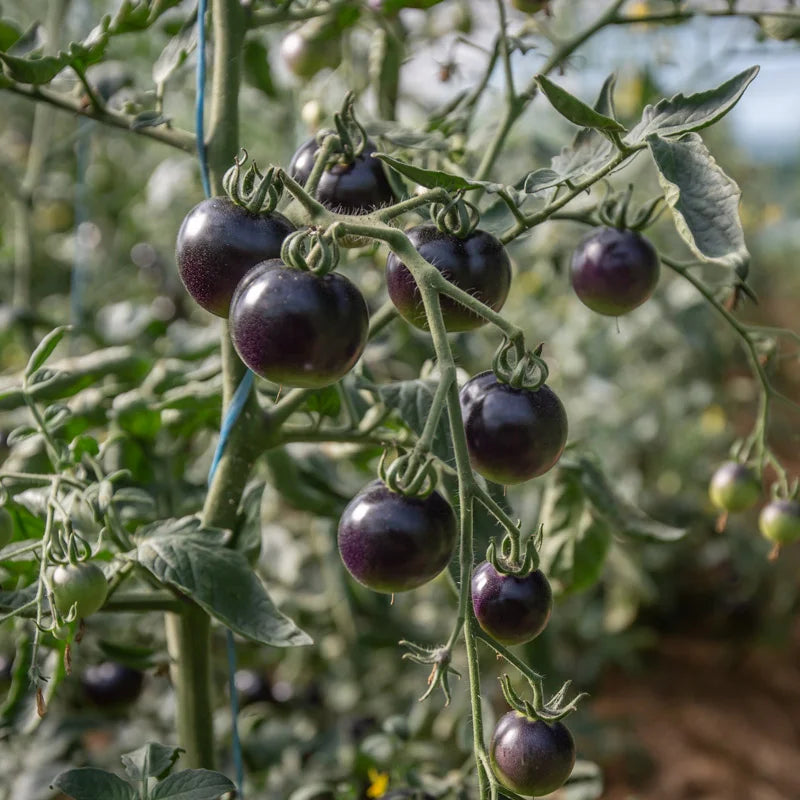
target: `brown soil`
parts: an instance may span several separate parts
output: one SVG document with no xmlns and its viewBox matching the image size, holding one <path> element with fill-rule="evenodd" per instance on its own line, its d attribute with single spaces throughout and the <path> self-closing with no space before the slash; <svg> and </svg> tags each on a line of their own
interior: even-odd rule
<svg viewBox="0 0 800 800">
<path fill-rule="evenodd" d="M 784 651 L 768 650 L 737 652 L 735 662 L 729 646 L 693 640 L 666 640 L 649 672 L 637 677 L 618 674 L 609 677 L 596 695 L 591 708 L 608 735 L 601 758 L 606 776 L 605 800 L 800 800 L 800 645 Z"/>
</svg>

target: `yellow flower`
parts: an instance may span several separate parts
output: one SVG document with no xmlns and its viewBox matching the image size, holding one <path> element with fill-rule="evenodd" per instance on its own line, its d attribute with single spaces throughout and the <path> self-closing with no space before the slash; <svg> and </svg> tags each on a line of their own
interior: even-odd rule
<svg viewBox="0 0 800 800">
<path fill-rule="evenodd" d="M 389 773 L 381 772 L 373 768 L 368 768 L 368 777 L 371 783 L 366 793 L 369 798 L 379 798 L 384 795 L 388 787 L 389 781 Z"/>
</svg>

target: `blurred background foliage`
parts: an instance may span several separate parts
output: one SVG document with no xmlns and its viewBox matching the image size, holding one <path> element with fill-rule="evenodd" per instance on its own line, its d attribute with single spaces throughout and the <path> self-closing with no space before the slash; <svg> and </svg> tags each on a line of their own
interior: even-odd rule
<svg viewBox="0 0 800 800">
<path fill-rule="evenodd" d="M 771 563 L 751 512 L 731 519 L 719 534 L 706 492 L 708 476 L 755 420 L 756 388 L 736 336 L 689 285 L 666 273 L 652 301 L 618 321 L 591 314 L 568 289 L 568 258 L 583 232 L 577 223 L 553 221 L 510 245 L 515 281 L 504 313 L 545 345 L 553 385 L 570 413 L 571 439 L 596 455 L 617 489 L 661 521 L 690 530 L 678 544 L 612 544 L 597 582 L 564 578 L 550 627 L 520 654 L 555 685 L 568 677 L 593 694 L 572 724 L 581 755 L 597 760 L 608 772 L 610 798 L 618 786 L 655 798 L 659 759 L 636 734 L 632 710 L 609 699 L 648 682 L 675 641 L 711 643 L 722 655 L 714 670 L 736 669 L 757 647 L 781 665 L 797 647 L 798 552 L 790 547 Z M 217 321 L 187 300 L 173 265 L 174 239 L 182 217 L 203 196 L 195 157 L 137 136 L 42 107 L 51 135 L 44 154 L 32 145 L 34 104 L 4 93 L 0 129 L 0 176 L 6 201 L 0 205 L 0 369 L 13 376 L 45 329 L 71 320 L 80 326 L 69 345 L 73 365 L 115 346 L 128 371 L 109 374 L 72 396 L 73 424 L 119 441 L 107 450 L 108 466 L 130 469 L 131 483 L 153 495 L 159 516 L 179 516 L 199 509 L 219 419 Z M 390 601 L 354 585 L 341 568 L 335 548 L 335 523 L 344 503 L 374 474 L 377 453 L 340 445 L 293 445 L 260 463 L 249 497 L 248 537 L 275 602 L 315 638 L 316 646 L 285 651 L 241 646 L 242 728 L 249 778 L 263 797 L 324 798 L 307 786 L 351 781 L 353 797 L 378 797 L 387 786 L 422 785 L 432 797 L 457 797 L 471 760 L 465 681 L 456 681 L 453 703 L 443 710 L 439 695 L 419 705 L 426 670 L 401 659 L 400 638 L 433 645 L 447 639 L 456 604 L 444 580 Z M 800 73 L 800 49 L 795 41 L 776 42 L 752 20 L 696 20 L 672 27 L 634 26 L 604 32 L 570 60 L 563 82 L 589 101 L 608 72 L 618 71 L 618 115 L 627 122 L 664 94 L 716 85 L 746 62 L 766 67 L 734 115 L 704 134 L 712 153 L 744 190 L 742 214 L 752 259 L 751 277 L 760 303 L 743 302 L 742 319 L 774 326 L 796 326 L 800 232 L 800 150 L 784 117 L 796 108 L 796 82 L 779 90 L 775 107 L 760 114 L 778 79 Z M 95 616 L 73 658 L 74 672 L 31 739 L 11 734 L 0 741 L 1 798 L 49 798 L 48 782 L 67 763 L 85 762 L 117 769 L 117 755 L 150 740 L 170 741 L 173 709 L 160 616 Z M 358 24 L 343 31 L 343 63 L 305 80 L 292 75 L 278 55 L 284 26 L 259 28 L 248 36 L 240 141 L 260 164 L 286 164 L 299 143 L 329 121 L 347 88 L 355 89 L 367 127 L 379 114 L 370 85 L 370 47 L 387 22 L 363 6 Z M 404 129 L 419 131 L 437 106 L 477 79 L 496 25 L 484 0 L 446 0 L 428 11 L 405 9 L 399 17 L 408 37 L 397 113 Z M 178 127 L 192 129 L 195 61 L 190 53 L 157 93 L 154 70 L 194 9 L 184 1 L 168 12 L 146 34 L 117 36 L 89 77 L 113 107 L 153 113 L 159 106 Z M 573 132 L 539 99 L 517 125 L 494 177 L 509 181 L 548 162 Z M 78 685 L 82 668 L 110 656 L 148 668 L 144 694 L 134 707 L 109 710 L 89 704 Z M 379 380 L 414 378 L 432 355 L 427 335 L 396 322 L 366 351 L 365 366 Z M 468 170 L 503 102 L 500 76 L 493 77 L 472 129 L 441 138 L 448 156 Z M 374 309 L 385 299 L 382 250 L 349 251 L 344 269 L 356 279 Z M 112 4 L 97 0 L 70 1 L 51 47 L 84 38 Z M 558 33 L 573 29 L 595 3 L 557 0 L 551 21 L 509 10 L 512 31 L 549 24 Z M 775 404 L 770 439 L 786 465 L 797 472 L 797 410 Z M 128 392 L 165 386 L 176 363 L 192 374 L 191 393 L 174 390 L 160 410 L 125 401 Z M 220 765 L 230 774 L 223 631 L 215 637 Z M 469 375 L 486 368 L 497 341 L 481 332 L 456 337 L 459 362 Z M 55 13 L 47 0 L 4 0 L 1 15 L 24 28 Z M 509 491 L 509 500 L 528 528 L 536 525 L 545 479 Z M 782 339 L 773 378 L 785 394 L 798 397 L 797 351 Z M 659 191 L 654 172 L 642 161 L 613 177 L 615 187 L 631 181 L 641 203 Z M 486 727 L 503 707 L 493 657 L 485 656 Z M 45 458 L 35 440 L 6 461 L 7 470 L 35 471 Z M 665 218 L 650 233 L 660 249 L 681 256 L 677 237 Z M 536 48 L 513 60 L 520 82 L 534 74 L 543 54 Z M 800 794 L 796 775 L 768 782 L 780 798 Z M 16 622 L 3 627 L 0 649 L 9 658 L 22 628 Z M 695 670 L 689 645 L 679 645 L 674 670 Z M 0 435 L 26 420 L 17 411 L 2 414 Z M 80 95 L 82 88 L 64 72 L 56 87 Z M 478 553 L 493 530 L 482 525 Z M 703 791 L 671 797 L 717 797 Z"/>
</svg>

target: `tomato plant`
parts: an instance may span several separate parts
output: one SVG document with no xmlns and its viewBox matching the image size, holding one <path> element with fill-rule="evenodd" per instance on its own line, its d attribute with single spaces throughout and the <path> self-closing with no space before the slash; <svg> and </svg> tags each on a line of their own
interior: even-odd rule
<svg viewBox="0 0 800 800">
<path fill-rule="evenodd" d="M 719 511 L 745 511 L 770 487 L 758 524 L 764 537 L 782 547 L 800 539 L 797 487 L 780 448 L 786 422 L 775 409 L 794 332 L 749 321 L 757 286 L 739 212 L 740 189 L 724 169 L 732 148 L 711 129 L 741 101 L 758 67 L 658 98 L 656 80 L 636 96 L 610 76 L 591 100 L 580 78 L 589 42 L 616 35 L 620 50 L 648 25 L 693 23 L 701 9 L 631 10 L 623 3 L 496 2 L 470 32 L 465 0 L 254 2 L 80 4 L 97 22 L 87 35 L 58 0 L 43 21 L 18 2 L 20 20 L 0 19 L 0 91 L 14 101 L 0 162 L 11 202 L 0 213 L 15 302 L 0 314 L 3 368 L 0 488 L 0 648 L 14 655 L 0 712 L 0 754 L 14 771 L 19 751 L 49 751 L 40 796 L 221 798 L 227 794 L 334 800 L 403 797 L 474 800 L 547 794 L 563 786 L 589 800 L 604 793 L 586 725 L 562 721 L 579 708 L 568 678 L 588 686 L 607 663 L 629 663 L 647 638 L 632 631 L 641 605 L 661 602 L 652 575 L 691 549 L 707 527 L 707 463 L 732 441 L 731 460 L 714 473 L 708 493 Z M 116 735 L 80 738 L 58 695 L 72 685 Z M 736 520 L 731 535 L 710 540 L 705 564 L 744 538 Z M 742 346 L 753 383 L 715 337 L 728 333 Z M 744 562 L 769 568 L 763 541 L 750 535 Z M 121 735 L 105 706 L 124 705 L 133 725 Z M 729 375 L 736 377 L 736 413 L 725 417 Z M 752 17 L 734 1 L 710 17 Z M 547 701 L 540 672 L 565 680 Z M 0 795 L 25 796 L 14 774 Z M 64 745 L 48 720 L 64 714 Z M 572 292 L 597 315 L 581 313 Z M 176 747 L 149 742 L 163 733 Z M 409 712 L 411 696 L 428 701 Z"/>
</svg>

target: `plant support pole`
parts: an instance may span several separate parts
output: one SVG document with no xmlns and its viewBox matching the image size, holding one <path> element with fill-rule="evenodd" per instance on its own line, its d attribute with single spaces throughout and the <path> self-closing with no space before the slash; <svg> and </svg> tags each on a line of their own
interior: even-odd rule
<svg viewBox="0 0 800 800">
<path fill-rule="evenodd" d="M 211 641 L 209 617 L 199 606 L 189 605 L 181 615 L 168 614 L 166 618 L 167 635 L 177 702 L 176 714 L 179 743 L 186 750 L 185 766 L 191 768 L 213 768 L 214 756 L 210 662 Z M 212 68 L 209 134 L 206 144 L 213 192 L 222 192 L 222 176 L 238 150 L 238 100 L 242 44 L 244 33 L 244 16 L 239 0 L 212 0 L 211 9 L 214 46 L 214 60 Z M 232 434 L 216 472 L 203 509 L 204 525 L 228 528 L 234 528 L 239 503 L 258 444 L 258 437 L 251 432 L 259 428 L 252 418 L 255 401 L 252 396 Z M 245 370 L 233 349 L 226 325 L 221 334 L 223 365 L 223 407 L 227 407 Z"/>
</svg>

